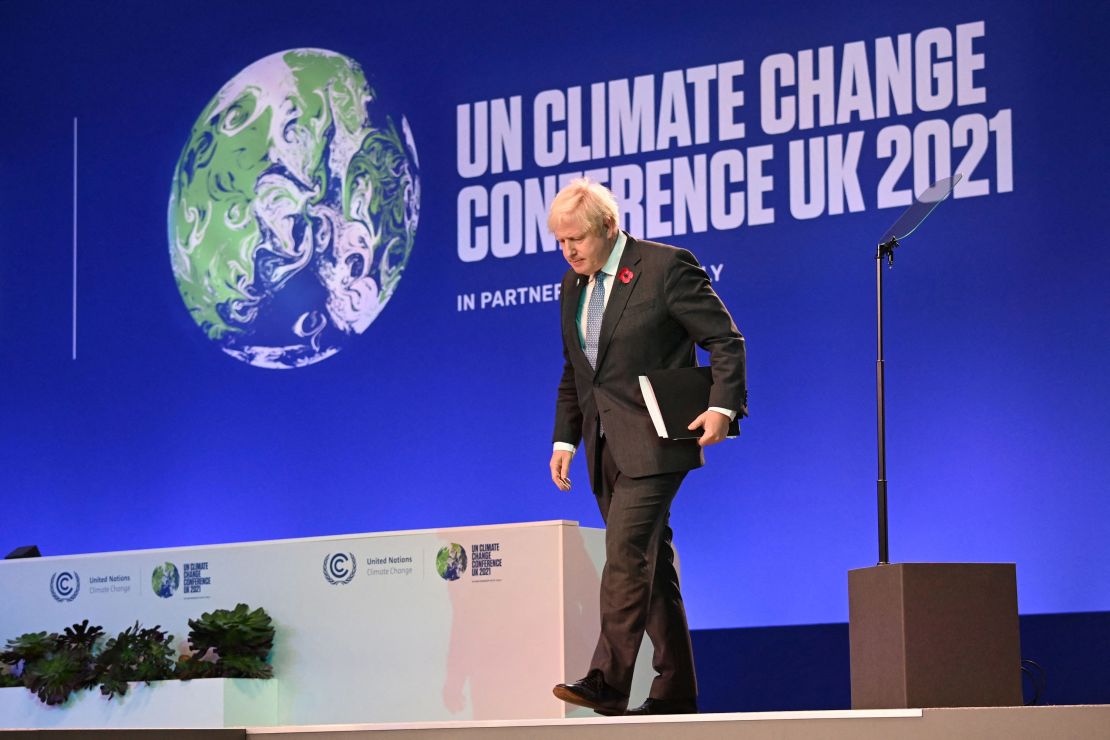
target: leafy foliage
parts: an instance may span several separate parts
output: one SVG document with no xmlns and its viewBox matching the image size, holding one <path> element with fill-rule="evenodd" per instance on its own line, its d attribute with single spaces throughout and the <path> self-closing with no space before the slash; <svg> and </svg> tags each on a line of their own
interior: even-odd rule
<svg viewBox="0 0 1110 740">
<path fill-rule="evenodd" d="M 85 666 L 79 656 L 70 651 L 56 651 L 26 664 L 22 675 L 25 686 L 38 696 L 40 700 L 49 705 L 63 704 L 74 690 L 85 687 L 90 678 Z"/>
<path fill-rule="evenodd" d="M 189 643 L 195 654 L 179 663 L 179 671 L 195 673 L 195 677 L 214 675 L 223 677 L 268 678 L 272 676 L 272 667 L 266 661 L 273 647 L 275 631 L 270 616 L 261 608 L 251 611 L 246 604 L 240 603 L 232 610 L 216 610 L 202 614 L 199 619 L 189 620 Z M 218 657 L 213 668 L 206 667 L 204 658 L 211 651 Z"/>
<path fill-rule="evenodd" d="M 110 698 L 127 694 L 128 682 L 219 677 L 236 678 L 271 678 L 274 670 L 267 660 L 273 647 L 275 632 L 270 616 L 261 608 L 251 611 L 247 605 L 241 603 L 231 610 L 215 610 L 190 621 L 189 641 L 194 652 L 174 663 L 173 635 L 168 634 L 158 625 L 146 629 L 138 622 L 106 641 L 101 626 L 90 626 L 88 620 L 68 627 L 61 633 L 27 633 L 7 641 L 0 653 L 0 687 L 25 686 L 47 705 L 63 704 L 74 691 L 100 685 L 100 692 Z"/>
<path fill-rule="evenodd" d="M 4 651 L 0 652 L 0 662 L 10 665 L 16 665 L 41 658 L 45 656 L 56 648 L 58 637 L 57 633 L 37 632 L 39 633 L 26 633 L 7 642 Z"/>
<path fill-rule="evenodd" d="M 100 626 L 89 627 L 88 619 L 66 628 L 63 634 L 51 633 L 28 633 L 9 641 L 0 656 L 0 662 L 18 667 L 20 683 L 33 692 L 47 705 L 63 704 L 74 691 L 95 686 L 97 682 L 95 652 L 97 644 L 104 633 Z M 12 685 L 10 677 L 4 685 Z"/>
<path fill-rule="evenodd" d="M 233 656 L 221 657 L 218 663 L 221 668 L 222 676 L 230 678 L 270 678 L 274 675 L 272 666 L 262 659 L 255 656 Z"/>
<path fill-rule="evenodd" d="M 221 657 L 251 655 L 265 659 L 273 647 L 274 630 L 270 616 L 261 608 L 251 611 L 246 604 L 240 603 L 232 610 L 216 610 L 204 613 L 199 619 L 189 620 L 189 642 L 194 651 L 201 653 L 213 648 Z"/>
<path fill-rule="evenodd" d="M 137 622 L 107 642 L 96 661 L 102 693 L 110 698 L 127 693 L 128 682 L 135 681 L 146 682 L 174 678 L 173 636 L 162 631 L 160 625 L 150 628 L 144 628 Z"/>
<path fill-rule="evenodd" d="M 105 634 L 101 626 L 90 627 L 87 619 L 79 623 L 66 628 L 58 638 L 58 645 L 64 649 L 81 650 L 91 654 L 100 638 Z"/>
<path fill-rule="evenodd" d="M 214 659 L 209 660 L 193 655 L 180 657 L 176 667 L 176 676 L 181 680 L 189 680 L 201 678 L 212 678 L 221 676 L 219 667 Z"/>
</svg>

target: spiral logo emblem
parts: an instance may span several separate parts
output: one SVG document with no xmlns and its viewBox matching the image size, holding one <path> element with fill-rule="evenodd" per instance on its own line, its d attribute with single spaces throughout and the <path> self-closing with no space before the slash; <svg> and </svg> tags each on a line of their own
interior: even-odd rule
<svg viewBox="0 0 1110 740">
<path fill-rule="evenodd" d="M 59 602 L 69 602 L 74 600 L 77 596 L 80 590 L 80 580 L 78 574 L 72 571 L 62 571 L 53 574 L 50 581 L 50 591 L 53 598 Z"/>
<path fill-rule="evenodd" d="M 327 555 L 323 562 L 323 573 L 327 581 L 332 585 L 345 585 L 351 582 L 355 575 L 357 567 L 354 553 L 348 553 L 340 552 Z"/>
</svg>

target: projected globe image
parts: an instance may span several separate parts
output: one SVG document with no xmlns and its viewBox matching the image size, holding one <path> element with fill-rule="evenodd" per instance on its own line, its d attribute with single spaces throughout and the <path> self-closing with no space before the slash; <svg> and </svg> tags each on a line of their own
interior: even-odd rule
<svg viewBox="0 0 1110 740">
<path fill-rule="evenodd" d="M 418 159 L 407 120 L 385 116 L 358 63 L 338 53 L 315 49 L 297 49 L 270 55 L 244 68 L 215 95 L 196 121 L 175 169 L 168 216 L 170 259 L 176 283 L 187 309 L 205 335 L 231 356 L 257 367 L 291 368 L 309 365 L 334 355 L 375 321 L 397 289 L 414 244 L 419 212 Z"/>
</svg>

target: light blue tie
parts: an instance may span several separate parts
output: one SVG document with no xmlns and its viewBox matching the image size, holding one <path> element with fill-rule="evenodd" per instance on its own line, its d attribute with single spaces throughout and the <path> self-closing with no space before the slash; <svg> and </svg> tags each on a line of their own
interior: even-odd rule
<svg viewBox="0 0 1110 740">
<path fill-rule="evenodd" d="M 585 353 L 592 367 L 596 368 L 600 331 L 605 303 L 604 281 L 607 275 L 600 271 L 595 276 L 595 284 L 592 292 L 587 310 L 585 345 Z"/>
</svg>

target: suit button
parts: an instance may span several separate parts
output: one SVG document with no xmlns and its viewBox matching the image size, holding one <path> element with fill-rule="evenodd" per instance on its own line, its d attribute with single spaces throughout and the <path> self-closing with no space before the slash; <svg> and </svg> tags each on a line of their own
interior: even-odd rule
<svg viewBox="0 0 1110 740">
<path fill-rule="evenodd" d="M 597 388 L 601 387 L 601 385 L 600 381 L 595 380 L 594 382 L 593 380 L 593 387 Z"/>
</svg>

